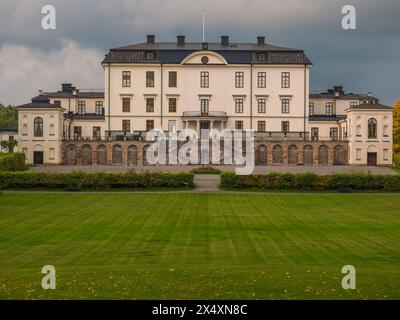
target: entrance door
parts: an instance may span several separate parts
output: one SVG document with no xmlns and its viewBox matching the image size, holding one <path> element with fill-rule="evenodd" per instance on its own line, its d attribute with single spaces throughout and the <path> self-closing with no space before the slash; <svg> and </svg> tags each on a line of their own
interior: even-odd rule
<svg viewBox="0 0 400 320">
<path fill-rule="evenodd" d="M 210 128 L 210 122 L 206 121 L 208 122 L 200 122 L 200 129 L 209 130 Z"/>
<path fill-rule="evenodd" d="M 33 155 L 34 161 L 33 160 L 34 165 L 43 165 L 43 151 L 34 151 Z"/>
<path fill-rule="evenodd" d="M 370 166 L 376 166 L 377 164 L 377 153 L 375 152 L 368 152 L 367 155 L 367 164 Z"/>
</svg>

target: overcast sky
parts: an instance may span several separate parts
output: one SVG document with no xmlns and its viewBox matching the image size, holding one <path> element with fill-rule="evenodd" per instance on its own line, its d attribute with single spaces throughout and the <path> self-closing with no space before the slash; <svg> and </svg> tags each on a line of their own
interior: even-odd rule
<svg viewBox="0 0 400 320">
<path fill-rule="evenodd" d="M 40 90 L 59 90 L 61 82 L 71 82 L 81 88 L 104 88 L 103 72 L 100 63 L 109 48 L 145 41 L 146 34 L 155 34 L 158 41 L 175 41 L 176 34 L 185 34 L 189 41 L 202 41 L 201 12 L 206 12 L 206 42 L 218 41 L 221 34 L 228 34 L 234 42 L 254 42 L 257 35 L 265 35 L 268 43 L 295 48 L 303 49 L 313 62 L 310 86 L 312 90 L 323 90 L 334 85 L 343 85 L 346 91 L 361 93 L 371 91 L 385 103 L 390 105 L 400 97 L 400 0 L 250 0 L 112 0 L 67 0 L 1 0 L 0 9 L 0 102 L 7 104 L 21 104 L 26 102 Z M 47 4 L 55 5 L 57 15 L 57 30 L 44 31 L 41 26 L 41 8 Z M 357 11 L 357 30 L 342 30 L 341 25 L 341 8 L 347 4 L 354 5 Z"/>
</svg>

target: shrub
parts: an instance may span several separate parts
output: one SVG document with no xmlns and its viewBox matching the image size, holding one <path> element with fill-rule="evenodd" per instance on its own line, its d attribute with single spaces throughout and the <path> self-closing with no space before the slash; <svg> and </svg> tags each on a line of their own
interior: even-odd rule
<svg viewBox="0 0 400 320">
<path fill-rule="evenodd" d="M 375 175 L 364 173 L 336 174 L 321 176 L 311 173 L 296 174 L 282 173 L 271 173 L 267 175 L 258 175 L 240 176 L 233 173 L 221 173 L 221 188 L 238 189 L 276 190 L 334 190 L 342 192 L 349 192 L 355 190 L 368 190 L 400 191 L 400 175 Z"/>
<path fill-rule="evenodd" d="M 141 189 L 164 188 L 177 188 L 194 187 L 193 174 L 189 173 L 180 173 L 176 174 L 166 173 L 137 173 L 133 172 L 116 174 L 112 173 L 86 173 L 77 171 L 70 173 L 52 173 L 24 172 L 14 173 L 12 172 L 0 173 L 0 189 L 33 189 L 37 188 L 50 189 L 66 189 L 73 191 L 72 189 L 97 189 L 124 188 Z"/>
<path fill-rule="evenodd" d="M 205 166 L 203 167 L 195 168 L 191 170 L 192 173 L 197 174 L 220 174 L 221 172 L 221 170 L 213 167 L 211 166 Z"/>
<path fill-rule="evenodd" d="M 400 168 L 400 153 L 395 153 L 393 157 L 393 161 L 394 165 L 398 168 Z"/>
<path fill-rule="evenodd" d="M 17 152 L 19 153 L 0 153 L 0 172 L 17 171 L 21 171 L 26 169 L 25 162 L 25 155 L 22 153 Z"/>
</svg>

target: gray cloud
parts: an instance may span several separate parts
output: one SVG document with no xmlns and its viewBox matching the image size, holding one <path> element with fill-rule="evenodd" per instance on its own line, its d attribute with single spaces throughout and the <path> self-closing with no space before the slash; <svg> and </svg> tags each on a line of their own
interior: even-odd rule
<svg viewBox="0 0 400 320">
<path fill-rule="evenodd" d="M 100 60 L 109 48 L 144 41 L 146 33 L 155 33 L 159 41 L 172 41 L 177 33 L 187 35 L 189 41 L 201 41 L 201 12 L 206 11 L 206 41 L 217 41 L 220 34 L 230 34 L 233 41 L 254 41 L 256 35 L 265 34 L 271 43 L 304 49 L 314 62 L 311 89 L 324 89 L 335 84 L 342 84 L 350 91 L 372 91 L 390 105 L 398 97 L 400 66 L 400 25 L 398 21 L 400 6 L 398 0 L 354 0 L 350 1 L 296 0 L 205 0 L 201 1 L 183 0 L 118 0 L 114 1 L 98 0 L 75 1 L 47 0 L 3 0 L 0 15 L 0 49 L 12 45 L 16 48 L 25 48 L 29 57 L 29 50 L 34 50 L 35 61 L 42 56 L 43 79 L 48 79 L 49 83 L 40 83 L 41 88 L 58 87 L 61 80 L 46 74 L 55 72 L 50 68 L 58 68 L 55 64 L 47 63 L 47 57 L 68 52 L 67 44 L 73 44 L 79 50 L 91 55 L 95 65 L 92 77 L 77 73 L 72 66 L 60 72 L 76 84 L 83 78 L 86 86 L 98 86 L 98 75 L 101 71 Z M 30 95 L 38 88 L 25 81 L 20 82 L 17 89 L 10 86 L 14 69 L 21 70 L 15 58 L 9 63 L 0 63 L 0 74 L 8 74 L 1 77 L 0 100 L 9 103 L 18 103 L 23 91 Z M 42 5 L 52 3 L 57 8 L 57 31 L 43 31 L 40 26 Z M 352 3 L 357 9 L 357 30 L 345 31 L 340 26 L 342 5 Z M 2 86 L 8 88 L 5 95 Z M 90 61 L 91 57 L 84 55 Z"/>
</svg>

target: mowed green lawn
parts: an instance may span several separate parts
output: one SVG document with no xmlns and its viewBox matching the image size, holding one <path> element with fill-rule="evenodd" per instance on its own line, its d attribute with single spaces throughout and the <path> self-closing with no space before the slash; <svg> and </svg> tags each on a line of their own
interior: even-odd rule
<svg viewBox="0 0 400 320">
<path fill-rule="evenodd" d="M 71 193 L 2 193 L 0 197 L 0 299 L 260 299 L 400 299 L 400 195 L 329 194 L 220 194 L 178 193 L 160 194 L 96 193 L 87 194 Z M 346 291 L 341 288 L 341 270 L 344 265 L 353 265 L 357 271 L 357 290 Z M 41 289 L 41 267 L 52 264 L 57 270 L 57 290 L 46 290 Z"/>
</svg>

